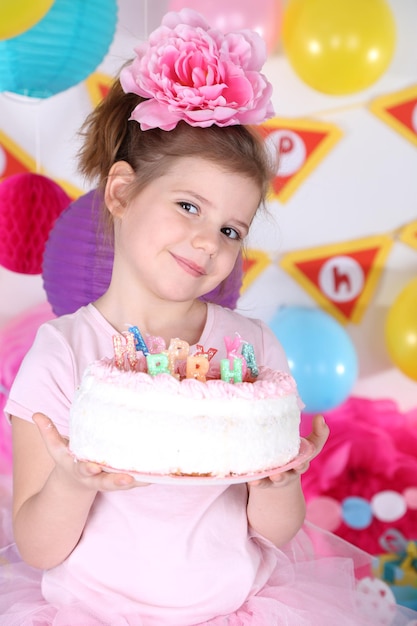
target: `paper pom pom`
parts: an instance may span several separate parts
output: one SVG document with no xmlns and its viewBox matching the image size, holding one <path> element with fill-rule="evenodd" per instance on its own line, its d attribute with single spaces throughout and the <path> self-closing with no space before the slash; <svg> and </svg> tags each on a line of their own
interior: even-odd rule
<svg viewBox="0 0 417 626">
<path fill-rule="evenodd" d="M 374 555 L 379 555 L 383 550 L 382 539 L 385 533 L 396 530 L 408 540 L 414 540 L 416 536 L 417 520 L 417 508 L 408 505 L 407 493 L 412 495 L 417 487 L 417 408 L 405 413 L 401 412 L 394 401 L 386 399 L 374 400 L 350 397 L 343 405 L 324 414 L 330 429 L 330 437 L 323 450 L 312 462 L 308 472 L 302 475 L 303 490 L 308 504 L 316 498 L 331 498 L 339 502 L 342 508 L 342 520 L 334 532 L 349 542 Z M 306 436 L 310 431 L 312 415 L 304 413 L 301 431 L 302 436 Z"/>
<path fill-rule="evenodd" d="M 113 249 L 108 235 L 104 235 L 100 226 L 102 198 L 96 191 L 92 190 L 72 203 L 56 221 L 45 247 L 43 269 L 44 288 L 55 315 L 69 314 L 100 297 L 106 290 L 110 282 L 113 260 Z M 243 273 L 242 257 L 239 257 L 229 277 L 215 289 L 202 298 L 230 308 L 235 308 L 239 295 Z"/>
<path fill-rule="evenodd" d="M 14 272 L 25 274 L 40 274 L 42 270 L 42 263 L 45 244 L 51 229 L 56 219 L 72 200 L 59 185 L 47 177 L 33 173 L 24 173 L 11 176 L 3 181 L 0 186 L 0 265 Z"/>
<path fill-rule="evenodd" d="M 60 315 L 74 312 L 78 308 L 95 300 L 105 292 L 110 282 L 113 260 L 113 248 L 99 229 L 102 197 L 93 190 L 71 203 L 57 220 L 45 246 L 43 269 L 43 280 L 48 299 L 55 314 Z"/>
<path fill-rule="evenodd" d="M 11 387 L 24 356 L 31 345 L 39 326 L 54 317 L 50 305 L 46 303 L 42 303 L 17 316 L 0 329 L 0 474 L 7 474 L 11 472 L 12 466 L 12 449 L 11 428 L 5 417 L 3 410 Z"/>
</svg>

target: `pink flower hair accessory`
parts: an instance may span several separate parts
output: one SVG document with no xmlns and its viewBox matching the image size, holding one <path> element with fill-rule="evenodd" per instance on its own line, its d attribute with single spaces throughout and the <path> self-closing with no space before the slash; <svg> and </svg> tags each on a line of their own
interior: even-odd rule
<svg viewBox="0 0 417 626">
<path fill-rule="evenodd" d="M 159 28 L 152 32 L 148 40 L 135 48 L 136 56 L 130 65 L 122 69 L 119 80 L 125 93 L 134 93 L 145 99 L 133 111 L 130 118 L 139 122 L 142 130 L 157 128 L 172 130 L 182 120 L 192 126 L 208 127 L 212 125 L 223 126 L 243 124 L 258 124 L 275 115 L 271 101 L 272 86 L 260 71 L 266 59 L 266 44 L 255 31 L 243 30 L 225 34 L 211 28 L 201 15 L 190 9 L 183 9 L 178 13 L 170 12 L 165 15 Z"/>
</svg>

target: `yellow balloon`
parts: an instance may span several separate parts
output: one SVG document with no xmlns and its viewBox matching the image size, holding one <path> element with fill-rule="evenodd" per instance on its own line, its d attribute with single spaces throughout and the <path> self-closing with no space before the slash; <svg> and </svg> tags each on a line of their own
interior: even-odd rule
<svg viewBox="0 0 417 626">
<path fill-rule="evenodd" d="M 390 356 L 394 364 L 405 374 L 414 380 L 417 380 L 417 279 L 413 279 L 402 291 L 394 302 L 389 311 L 386 319 L 385 330 L 386 345 Z"/>
<path fill-rule="evenodd" d="M 321 92 L 332 95 L 344 95 L 363 90 L 375 82 L 386 70 L 392 58 L 395 49 L 396 31 L 393 14 L 386 0 L 289 0 L 284 12 L 282 32 L 282 42 L 285 53 L 296 74 L 308 85 Z"/>
<path fill-rule="evenodd" d="M 32 28 L 35 24 L 41 20 L 50 9 L 55 0 L 0 0 L 0 40 L 13 38 Z"/>
</svg>

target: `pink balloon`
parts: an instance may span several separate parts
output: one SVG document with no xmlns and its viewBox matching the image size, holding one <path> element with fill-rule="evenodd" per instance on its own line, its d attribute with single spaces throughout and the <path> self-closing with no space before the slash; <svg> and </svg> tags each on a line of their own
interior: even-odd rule
<svg viewBox="0 0 417 626">
<path fill-rule="evenodd" d="M 193 9 L 205 17 L 212 27 L 224 32 L 246 29 L 254 30 L 262 36 L 266 43 L 268 53 L 272 53 L 277 44 L 281 29 L 282 13 L 282 8 L 279 0 L 213 0 L 209 2 L 205 0 L 170 0 L 168 7 L 169 11 L 179 11 L 184 8 Z"/>
</svg>

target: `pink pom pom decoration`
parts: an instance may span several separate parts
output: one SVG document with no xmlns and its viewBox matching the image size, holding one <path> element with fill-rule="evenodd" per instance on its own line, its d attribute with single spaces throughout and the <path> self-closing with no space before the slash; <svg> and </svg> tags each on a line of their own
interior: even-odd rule
<svg viewBox="0 0 417 626">
<path fill-rule="evenodd" d="M 394 401 L 387 399 L 374 400 L 352 397 L 339 407 L 324 414 L 330 429 L 330 437 L 322 452 L 313 460 L 309 469 L 302 477 L 303 488 L 311 517 L 317 525 L 329 528 L 328 505 L 331 504 L 333 521 L 331 530 L 346 540 L 376 556 L 383 551 L 383 536 L 393 529 L 409 540 L 416 540 L 417 518 L 417 508 L 414 503 L 413 493 L 417 493 L 417 408 L 406 413 L 401 412 Z M 310 432 L 312 414 L 304 414 L 301 431 L 302 437 Z M 383 514 L 378 498 L 384 498 L 391 518 Z M 339 520 L 335 514 L 335 506 L 339 504 Z M 323 507 L 324 498 L 327 507 Z"/>
<path fill-rule="evenodd" d="M 23 173 L 11 176 L 3 181 L 0 186 L 0 265 L 11 271 L 23 274 L 40 274 L 42 270 L 42 263 L 45 244 L 51 229 L 56 219 L 72 200 L 59 185 L 47 177 L 33 173 Z"/>
<path fill-rule="evenodd" d="M 40 325 L 54 317 L 49 303 L 42 303 L 17 316 L 0 329 L 0 474 L 10 474 L 12 467 L 12 451 L 11 428 L 4 414 L 4 408 L 8 394 L 21 363 L 26 353 L 33 341 L 36 333 Z"/>
</svg>

